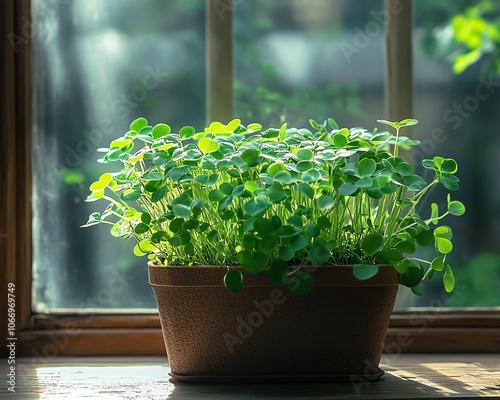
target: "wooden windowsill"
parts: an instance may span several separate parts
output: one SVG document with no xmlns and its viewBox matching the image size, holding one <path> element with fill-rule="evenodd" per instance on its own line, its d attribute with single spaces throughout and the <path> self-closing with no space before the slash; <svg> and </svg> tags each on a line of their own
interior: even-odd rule
<svg viewBox="0 0 500 400">
<path fill-rule="evenodd" d="M 500 357 L 496 354 L 453 354 L 443 355 L 421 354 L 400 354 L 396 355 L 384 355 L 381 366 L 387 372 L 381 380 L 374 382 L 353 379 L 353 383 L 263 384 L 195 384 L 175 383 L 169 380 L 169 370 L 165 357 L 59 357 L 51 359 L 18 358 L 16 364 L 16 395 L 26 400 L 43 398 L 100 399 L 200 399 L 205 398 L 225 400 L 243 398 L 274 399 L 351 399 L 356 398 L 379 399 L 421 399 L 447 397 L 458 399 L 476 397 L 500 397 Z"/>
</svg>

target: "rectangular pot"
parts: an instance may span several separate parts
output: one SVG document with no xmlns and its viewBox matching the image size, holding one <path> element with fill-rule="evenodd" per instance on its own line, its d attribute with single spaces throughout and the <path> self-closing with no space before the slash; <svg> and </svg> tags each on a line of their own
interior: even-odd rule
<svg viewBox="0 0 500 400">
<path fill-rule="evenodd" d="M 232 293 L 222 284 L 227 267 L 200 266 L 178 267 L 149 265 L 149 280 L 155 291 L 167 353 L 173 378 L 186 381 L 327 381 L 348 380 L 353 376 L 376 378 L 383 373 L 378 367 L 390 318 L 398 288 L 398 274 L 392 266 L 382 266 L 374 277 L 364 282 L 354 278 L 351 266 L 323 266 L 312 271 L 313 287 L 308 294 L 297 296 L 288 293 L 286 286 L 272 285 L 265 273 L 257 276 L 244 273 L 244 289 L 239 293 Z"/>
</svg>

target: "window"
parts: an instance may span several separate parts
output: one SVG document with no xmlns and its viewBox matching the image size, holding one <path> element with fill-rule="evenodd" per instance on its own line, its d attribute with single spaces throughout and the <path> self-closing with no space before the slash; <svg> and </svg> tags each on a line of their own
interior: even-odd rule
<svg viewBox="0 0 500 400">
<path fill-rule="evenodd" d="M 453 298 L 432 290 L 422 299 L 409 298 L 402 289 L 388 339 L 396 342 L 401 328 L 413 336 L 411 348 L 425 351 L 492 350 L 500 328 L 499 314 L 492 308 L 474 312 L 436 312 L 436 307 L 498 306 L 498 253 L 493 239 L 497 223 L 482 210 L 494 210 L 495 156 L 488 155 L 491 164 L 478 163 L 468 149 L 475 145 L 478 152 L 494 151 L 487 144 L 494 141 L 496 81 L 487 75 L 485 84 L 476 66 L 460 75 L 453 75 L 445 51 L 446 25 L 453 15 L 463 13 L 471 2 L 443 2 L 444 7 L 425 0 L 415 2 L 416 25 L 412 30 L 412 1 L 406 0 L 369 1 L 283 0 L 268 2 L 261 0 L 132 1 L 35 0 L 9 1 L 0 9 L 7 22 L 2 29 L 11 40 L 2 47 L 2 140 L 2 153 L 1 200 L 0 241 L 6 282 L 16 282 L 19 299 L 18 323 L 23 351 L 29 354 L 163 353 L 163 344 L 143 261 L 134 257 L 128 248 L 104 231 L 78 230 L 89 212 L 82 203 L 89 183 L 98 172 L 95 151 L 119 132 L 124 132 L 131 119 L 144 114 L 151 120 L 169 122 L 175 130 L 188 120 L 203 126 L 205 118 L 228 120 L 234 111 L 247 122 L 259 121 L 277 125 L 284 120 L 304 126 L 310 117 L 320 120 L 331 115 L 344 125 L 374 125 L 377 118 L 403 119 L 411 115 L 422 121 L 412 133 L 433 151 L 455 156 L 463 168 L 464 186 L 458 195 L 469 206 L 468 217 L 452 228 L 464 231 L 453 262 L 474 284 L 460 291 L 461 272 L 457 272 L 458 294 Z M 481 82 L 490 93 L 487 99 L 468 99 Z M 466 133 L 484 125 L 481 133 L 492 139 L 476 140 Z M 434 339 L 454 333 L 455 341 L 448 343 Z M 456 101 L 469 116 L 454 111 Z M 478 183 L 482 196 L 472 196 Z M 431 309 L 407 309 L 414 306 L 435 307 Z M 484 276 L 473 272 L 486 267 Z M 427 155 L 413 154 L 415 161 Z M 485 240 L 474 240 L 482 233 Z M 147 343 L 138 349 L 137 342 Z M 482 181 L 470 177 L 480 175 Z"/>
</svg>

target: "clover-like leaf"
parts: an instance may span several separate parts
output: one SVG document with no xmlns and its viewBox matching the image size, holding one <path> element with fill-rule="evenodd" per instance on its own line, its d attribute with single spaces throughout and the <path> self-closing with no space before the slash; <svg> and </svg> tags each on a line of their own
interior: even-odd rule
<svg viewBox="0 0 500 400">
<path fill-rule="evenodd" d="M 360 280 L 367 280 L 371 278 L 377 274 L 380 268 L 376 265 L 357 264 L 353 266 L 353 273 L 356 278 Z"/>
<path fill-rule="evenodd" d="M 224 283 L 225 285 L 231 292 L 236 293 L 240 292 L 243 288 L 243 276 L 239 270 L 233 269 L 229 269 L 229 271 L 225 274 L 224 279 Z"/>
<path fill-rule="evenodd" d="M 367 254 L 372 255 L 376 253 L 381 250 L 384 244 L 384 239 L 382 235 L 380 233 L 376 232 L 372 232 L 363 238 L 361 242 L 361 247 Z"/>
</svg>

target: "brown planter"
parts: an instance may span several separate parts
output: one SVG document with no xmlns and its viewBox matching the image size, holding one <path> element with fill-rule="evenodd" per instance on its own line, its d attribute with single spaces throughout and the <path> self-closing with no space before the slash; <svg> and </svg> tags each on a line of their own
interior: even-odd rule
<svg viewBox="0 0 500 400">
<path fill-rule="evenodd" d="M 232 293 L 222 285 L 226 267 L 167 267 L 149 265 L 149 281 L 155 291 L 167 353 L 173 378 L 186 381 L 324 381 L 346 380 L 363 377 L 373 380 L 384 374 L 378 367 L 389 321 L 398 288 L 398 276 L 394 268 L 388 266 L 380 267 L 378 275 L 366 281 L 356 280 L 350 266 L 331 266 L 319 267 L 313 272 L 314 286 L 308 294 L 299 297 L 289 294 L 286 287 L 272 285 L 265 273 L 255 277 L 244 272 L 245 287 L 239 294 Z"/>
</svg>

